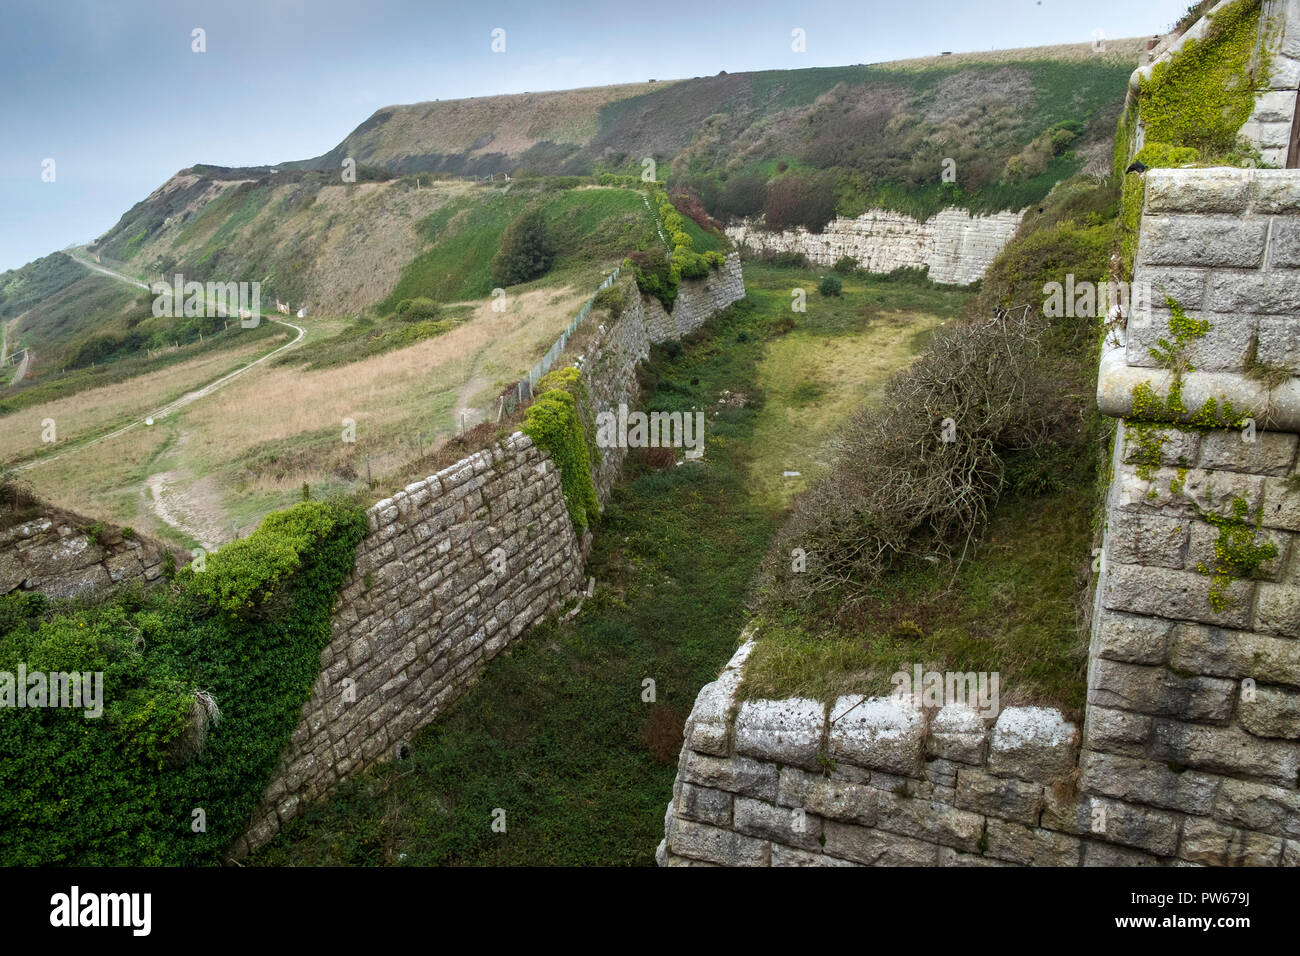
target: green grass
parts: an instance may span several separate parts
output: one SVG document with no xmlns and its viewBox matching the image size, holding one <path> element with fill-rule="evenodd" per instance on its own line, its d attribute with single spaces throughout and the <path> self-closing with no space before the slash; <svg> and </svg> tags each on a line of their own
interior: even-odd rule
<svg viewBox="0 0 1300 956">
<path fill-rule="evenodd" d="M 557 242 L 557 255 L 552 273 L 563 273 L 572 266 L 601 259 L 613 263 L 630 251 L 647 246 L 656 233 L 638 191 L 626 189 L 573 189 L 550 192 L 542 180 L 531 188 L 522 186 L 509 192 L 481 193 L 455 201 L 433 213 L 421 224 L 421 234 L 434 244 L 406 266 L 392 293 L 375 308 L 379 314 L 390 313 L 402 299 L 425 296 L 439 302 L 455 302 L 488 297 L 495 285 L 491 273 L 491 263 L 507 225 L 533 201 L 540 202 Z"/>
<path fill-rule="evenodd" d="M 787 608 L 764 615 L 757 629 L 757 646 L 749 662 L 741 694 L 742 698 L 833 697 L 852 693 L 885 694 L 891 691 L 890 676 L 920 663 L 924 670 L 999 673 L 1001 701 L 1057 706 L 1072 719 L 1081 717 L 1085 692 L 1086 634 L 1080 633 L 1077 600 L 1087 578 L 1092 527 L 1088 507 L 1093 477 L 1086 469 L 1061 489 L 1040 497 L 1003 499 L 994 511 L 987 533 L 955 574 L 951 567 L 912 566 L 883 575 L 874 590 L 869 608 L 846 626 L 835 626 Z"/>
</svg>

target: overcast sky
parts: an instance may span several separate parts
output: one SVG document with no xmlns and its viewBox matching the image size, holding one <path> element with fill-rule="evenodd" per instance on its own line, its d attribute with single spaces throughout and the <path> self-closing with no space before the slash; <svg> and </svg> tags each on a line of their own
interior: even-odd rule
<svg viewBox="0 0 1300 956">
<path fill-rule="evenodd" d="M 408 0 L 136 0 L 5 0 L 0 34 L 0 271 L 69 245 L 93 239 L 177 170 L 194 164 L 255 165 L 311 157 L 327 151 L 380 106 L 433 99 L 544 90 L 765 69 L 867 63 L 936 53 L 1089 41 L 1098 28 L 1112 38 L 1167 31 L 1190 0 L 842 0 L 823 2 L 698 0 L 448 3 Z M 796 26 L 806 31 L 806 53 L 792 53 L 790 36 Z M 506 53 L 491 52 L 493 28 L 506 30 Z M 205 30 L 206 53 L 192 52 L 193 29 Z M 42 181 L 43 160 L 54 159 L 54 183 Z"/>
</svg>

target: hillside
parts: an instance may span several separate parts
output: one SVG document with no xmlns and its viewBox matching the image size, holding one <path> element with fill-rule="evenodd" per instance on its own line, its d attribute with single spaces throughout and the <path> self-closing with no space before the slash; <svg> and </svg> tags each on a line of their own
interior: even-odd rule
<svg viewBox="0 0 1300 956">
<path fill-rule="evenodd" d="M 322 157 L 274 166 L 185 168 L 134 206 L 84 254 L 123 274 L 150 281 L 180 273 L 188 280 L 261 282 L 262 311 L 272 315 L 277 299 L 304 311 L 305 340 L 207 408 L 201 403 L 118 455 L 116 439 L 31 472 L 44 494 L 189 540 L 212 541 L 290 499 L 302 482 L 354 489 L 371 468 L 377 476 L 403 470 L 425 445 L 458 431 L 468 409 L 479 415 L 535 362 L 605 275 L 629 253 L 658 246 L 657 220 L 639 189 L 643 158 L 653 157 L 699 253 L 727 245 L 708 217 L 766 216 L 769 226 L 807 224 L 881 205 L 924 216 L 950 203 L 976 211 L 1023 207 L 1041 199 L 1055 183 L 1104 161 L 1138 43 L 1112 40 L 1102 53 L 1087 44 L 950 56 L 895 63 L 735 74 L 600 88 L 416 104 L 383 108 Z M 0 318 L 7 320 L 6 348 L 32 347 L 35 359 L 24 381 L 0 394 L 0 421 L 21 428 L 58 415 L 61 441 L 89 442 L 289 342 L 280 326 L 231 331 L 219 320 L 155 318 L 147 295 L 56 255 L 0 277 Z M 515 289 L 506 316 L 491 312 L 492 262 L 508 227 L 528 210 L 539 211 L 556 244 L 547 274 Z M 48 452 L 27 431 L 6 456 L 10 465 L 32 466 Z M 267 403 L 318 394 L 314 407 L 284 418 Z M 343 418 L 367 424 L 358 445 L 336 441 Z M 356 160 L 356 182 L 343 181 L 342 158 Z M 956 162 L 956 182 L 940 181 L 945 158 Z M 90 460 L 103 465 L 89 488 L 82 473 Z M 133 389 L 132 377 L 154 372 L 155 385 Z"/>
</svg>

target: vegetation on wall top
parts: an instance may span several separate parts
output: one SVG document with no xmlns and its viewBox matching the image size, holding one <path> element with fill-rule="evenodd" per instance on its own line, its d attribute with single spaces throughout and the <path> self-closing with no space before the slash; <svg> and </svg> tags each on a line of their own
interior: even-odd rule
<svg viewBox="0 0 1300 956">
<path fill-rule="evenodd" d="M 319 671 L 320 652 L 329 639 L 331 610 L 367 524 L 363 513 L 354 506 L 305 502 L 269 517 L 254 534 L 206 556 L 206 570 L 182 569 L 170 584 L 149 589 L 130 587 L 96 600 L 49 602 L 38 594 L 13 594 L 0 598 L 0 671 L 102 672 L 103 716 L 88 719 L 82 709 L 0 707 L 0 864 L 173 865 L 214 864 L 248 822 Z"/>
</svg>

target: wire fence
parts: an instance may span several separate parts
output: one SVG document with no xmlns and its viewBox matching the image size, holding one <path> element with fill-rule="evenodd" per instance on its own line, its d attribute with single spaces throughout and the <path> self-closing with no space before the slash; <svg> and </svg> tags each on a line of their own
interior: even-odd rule
<svg viewBox="0 0 1300 956">
<path fill-rule="evenodd" d="M 552 369 L 561 356 L 574 333 L 583 321 L 590 315 L 597 295 L 616 281 L 622 271 L 620 266 L 597 287 L 596 292 L 586 301 L 570 324 L 560 335 L 544 355 L 514 388 L 501 396 L 498 400 L 496 414 L 498 421 L 502 415 L 512 412 L 518 405 L 532 397 L 537 382 Z"/>
</svg>

